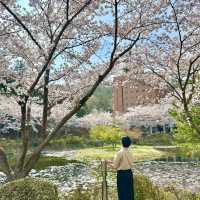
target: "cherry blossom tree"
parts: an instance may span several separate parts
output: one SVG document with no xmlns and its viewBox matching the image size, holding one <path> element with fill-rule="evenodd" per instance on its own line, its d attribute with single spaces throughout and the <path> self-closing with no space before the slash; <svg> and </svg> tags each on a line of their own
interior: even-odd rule
<svg viewBox="0 0 200 200">
<path fill-rule="evenodd" d="M 160 27 L 160 20 L 156 17 L 160 12 L 163 1 L 148 1 L 144 0 L 140 1 L 114 0 L 115 1 L 93 0 L 57 0 L 53 1 L 49 0 L 30 0 L 28 5 L 24 7 L 14 0 L 8 1 L 0 0 L 0 22 L 1 26 L 0 39 L 1 48 L 0 49 L 0 83 L 4 93 L 8 96 L 12 96 L 17 103 L 20 109 L 22 144 L 22 150 L 14 168 L 10 166 L 4 150 L 0 147 L 0 168 L 7 176 L 9 180 L 20 178 L 28 175 L 30 171 L 39 158 L 41 152 L 66 122 L 74 116 L 91 96 L 99 85 L 121 59 L 125 55 L 143 38 L 149 36 L 152 31 Z M 40 144 L 29 154 L 28 152 L 31 120 L 33 109 L 32 104 L 38 104 L 42 106 L 41 117 L 41 121 L 42 129 L 41 134 L 43 138 Z M 48 120 L 49 116 L 58 109 L 62 111 L 62 116 L 53 129 L 49 129 Z"/>
<path fill-rule="evenodd" d="M 133 126 L 138 127 L 145 126 L 150 127 L 159 125 L 163 126 L 167 124 L 172 125 L 174 125 L 174 121 L 170 115 L 169 112 L 170 112 L 171 104 L 168 104 L 164 103 L 166 104 L 158 104 L 143 106 L 137 106 L 134 108 L 129 108 L 129 111 L 123 115 L 123 117 L 127 122 L 129 126 Z"/>
<path fill-rule="evenodd" d="M 98 125 L 104 125 L 106 126 L 113 125 L 113 120 L 112 113 L 107 112 L 103 112 L 93 111 L 93 112 L 81 118 L 75 118 L 73 121 L 74 126 L 81 127 L 89 129 L 94 127 Z"/>
<path fill-rule="evenodd" d="M 175 104 L 179 111 L 183 110 L 185 120 L 200 134 L 200 126 L 195 123 L 191 114 L 191 109 L 199 100 L 199 88 L 200 56 L 200 43 L 199 30 L 200 32 L 199 14 L 200 4 L 196 1 L 192 1 L 174 0 L 176 1 L 166 0 L 167 6 L 160 16 L 162 22 L 162 25 L 158 31 L 150 38 L 146 38 L 144 41 L 145 45 L 139 45 L 137 51 L 133 53 L 131 59 L 136 62 L 131 63 L 132 76 L 135 76 L 138 64 L 142 66 L 137 74 L 146 74 L 146 76 L 152 76 L 151 81 L 153 86 L 156 79 L 159 80 L 161 87 L 167 87 L 169 91 L 175 99 Z"/>
</svg>

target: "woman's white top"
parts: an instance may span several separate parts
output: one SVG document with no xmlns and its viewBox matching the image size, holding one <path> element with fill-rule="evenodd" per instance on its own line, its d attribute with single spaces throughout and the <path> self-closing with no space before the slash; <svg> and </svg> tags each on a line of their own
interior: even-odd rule
<svg viewBox="0 0 200 200">
<path fill-rule="evenodd" d="M 113 162 L 114 168 L 117 170 L 127 170 L 132 168 L 133 161 L 133 157 L 131 153 L 129 152 L 128 148 L 124 148 L 124 146 L 116 155 Z"/>
</svg>

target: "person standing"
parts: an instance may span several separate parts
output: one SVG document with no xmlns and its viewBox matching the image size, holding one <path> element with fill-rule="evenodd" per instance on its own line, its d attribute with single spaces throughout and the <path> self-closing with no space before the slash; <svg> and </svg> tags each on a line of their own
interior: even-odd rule
<svg viewBox="0 0 200 200">
<path fill-rule="evenodd" d="M 131 144 L 131 140 L 128 136 L 124 136 L 121 141 L 122 143 L 122 147 L 121 149 L 116 155 L 113 162 L 113 166 L 117 171 L 117 181 L 118 199 L 121 200 L 135 200 L 134 195 L 133 176 L 132 169 L 133 159 L 132 155 L 129 150 L 129 148 Z"/>
</svg>

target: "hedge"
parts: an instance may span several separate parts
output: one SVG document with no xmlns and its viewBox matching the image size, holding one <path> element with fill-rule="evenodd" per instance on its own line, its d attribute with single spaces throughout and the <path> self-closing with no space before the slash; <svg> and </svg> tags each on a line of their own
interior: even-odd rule
<svg viewBox="0 0 200 200">
<path fill-rule="evenodd" d="M 10 182 L 0 187 L 0 200 L 58 200 L 58 194 L 56 186 L 49 182 L 42 179 L 36 178 L 32 178 L 28 177 L 28 178 L 21 179 Z"/>
</svg>

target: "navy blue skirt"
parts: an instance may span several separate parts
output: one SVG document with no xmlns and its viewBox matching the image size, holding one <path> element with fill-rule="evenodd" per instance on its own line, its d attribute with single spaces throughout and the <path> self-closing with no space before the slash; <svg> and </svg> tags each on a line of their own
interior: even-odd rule
<svg viewBox="0 0 200 200">
<path fill-rule="evenodd" d="M 117 173 L 117 183 L 118 195 L 118 199 L 121 200 L 134 200 L 134 193 L 133 178 L 133 174 L 131 169 L 127 170 L 118 170 Z"/>
</svg>

